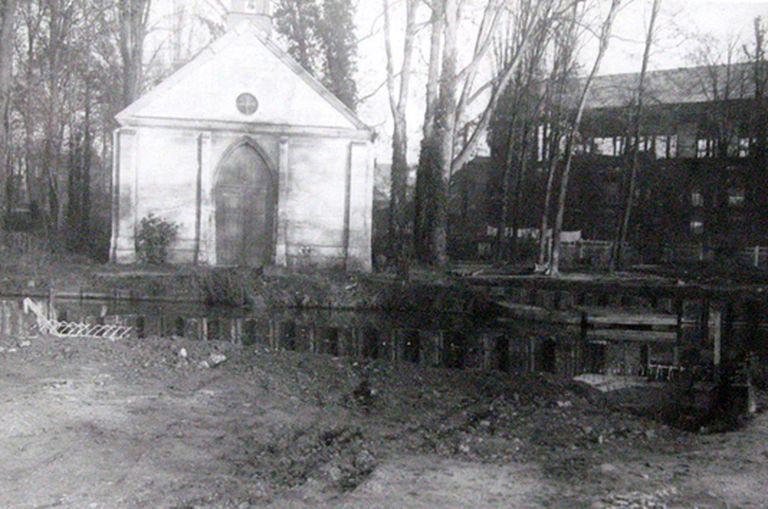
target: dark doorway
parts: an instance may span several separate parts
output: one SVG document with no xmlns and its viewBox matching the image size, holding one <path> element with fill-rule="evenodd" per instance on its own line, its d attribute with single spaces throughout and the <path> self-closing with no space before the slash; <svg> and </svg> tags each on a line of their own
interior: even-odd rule
<svg viewBox="0 0 768 509">
<path fill-rule="evenodd" d="M 257 150 L 248 144 L 242 144 L 226 155 L 219 168 L 215 191 L 217 264 L 222 265 L 236 265 L 259 266 L 269 264 L 271 260 L 273 240 L 274 194 L 274 184 L 272 176 L 264 159 Z"/>
<path fill-rule="evenodd" d="M 555 373 L 557 366 L 557 346 L 555 341 L 551 339 L 546 339 L 540 344 L 538 370 L 542 372 Z"/>
</svg>

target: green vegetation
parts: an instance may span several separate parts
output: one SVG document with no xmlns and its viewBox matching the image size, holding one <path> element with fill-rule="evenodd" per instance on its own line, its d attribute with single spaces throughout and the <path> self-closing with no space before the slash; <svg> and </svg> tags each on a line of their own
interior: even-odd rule
<svg viewBox="0 0 768 509">
<path fill-rule="evenodd" d="M 166 263 L 168 252 L 168 248 L 175 239 L 180 225 L 169 221 L 164 218 L 158 217 L 151 213 L 147 216 L 142 218 L 136 240 L 136 251 L 139 259 L 144 263 L 159 265 Z"/>
</svg>

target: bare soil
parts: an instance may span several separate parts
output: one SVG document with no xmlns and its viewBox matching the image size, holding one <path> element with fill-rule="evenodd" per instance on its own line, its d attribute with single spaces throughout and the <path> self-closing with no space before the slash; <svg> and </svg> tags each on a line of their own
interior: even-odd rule
<svg viewBox="0 0 768 509">
<path fill-rule="evenodd" d="M 721 435 L 688 434 L 615 409 L 585 387 L 541 376 L 515 378 L 497 373 L 431 369 L 410 365 L 390 365 L 316 355 L 269 351 L 262 348 L 163 337 L 110 343 L 102 340 L 35 338 L 29 341 L 8 337 L 0 338 L 0 508 L 99 508 L 398 507 L 643 508 L 768 508 L 768 415 L 759 415 L 739 430 Z M 218 366 L 214 354 L 227 356 Z"/>
</svg>

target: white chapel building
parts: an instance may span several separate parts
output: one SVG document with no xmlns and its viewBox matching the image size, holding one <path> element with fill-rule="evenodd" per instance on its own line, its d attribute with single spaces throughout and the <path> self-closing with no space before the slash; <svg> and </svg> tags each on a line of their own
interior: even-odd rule
<svg viewBox="0 0 768 509">
<path fill-rule="evenodd" d="M 151 213 L 181 225 L 170 253 L 170 262 L 225 266 L 248 265 L 343 267 L 352 270 L 371 270 L 371 222 L 373 191 L 372 131 L 324 87 L 272 41 L 268 0 L 232 0 L 232 9 L 228 16 L 228 32 L 179 70 L 117 115 L 119 126 L 115 133 L 111 261 L 130 264 L 136 260 L 135 238 L 140 221 Z"/>
</svg>

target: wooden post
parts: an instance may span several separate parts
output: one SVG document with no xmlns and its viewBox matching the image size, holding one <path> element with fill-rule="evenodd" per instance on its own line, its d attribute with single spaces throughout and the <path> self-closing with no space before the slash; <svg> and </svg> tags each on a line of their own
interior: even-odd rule
<svg viewBox="0 0 768 509">
<path fill-rule="evenodd" d="M 53 283 L 49 281 L 48 304 L 48 319 L 52 320 L 56 320 L 55 305 L 55 294 L 53 288 Z"/>
<path fill-rule="evenodd" d="M 577 374 L 585 373 L 586 369 L 586 363 L 588 340 L 587 342 L 588 328 L 588 316 L 586 312 L 582 311 L 581 313 L 580 328 L 580 347 L 579 349 L 581 353 L 579 363 L 579 365 L 574 367 Z"/>
<path fill-rule="evenodd" d="M 309 353 L 318 353 L 316 337 L 317 336 L 316 331 L 316 325 L 310 325 L 308 330 L 309 346 Z"/>
<path fill-rule="evenodd" d="M 710 303 L 708 307 L 708 336 L 712 343 L 713 347 L 713 360 L 716 376 L 719 377 L 722 361 L 723 353 L 723 339 L 722 334 L 723 312 L 721 306 L 715 303 Z"/>
<path fill-rule="evenodd" d="M 493 354 L 495 350 L 494 347 L 496 338 L 488 333 L 483 333 L 481 337 L 482 341 L 483 353 L 483 357 L 482 366 L 483 370 L 489 371 L 496 368 L 496 363 Z"/>
<path fill-rule="evenodd" d="M 202 184 L 203 162 L 203 135 L 199 135 L 197 141 L 197 164 L 196 187 L 195 210 L 195 236 L 193 256 L 193 265 L 198 265 L 200 256 L 201 240 L 202 197 Z"/>
<path fill-rule="evenodd" d="M 764 308 L 760 300 L 751 300 L 746 304 L 747 314 L 746 320 L 747 324 L 747 332 L 748 350 L 750 353 L 755 351 L 759 343 L 760 335 L 760 324 Z"/>
<path fill-rule="evenodd" d="M 675 344 L 673 348 L 673 365 L 678 366 L 680 365 L 680 350 L 683 343 L 683 319 L 684 301 L 681 297 L 677 297 L 674 302 L 674 306 L 676 317 L 676 330 L 675 328 L 676 335 Z"/>
</svg>

